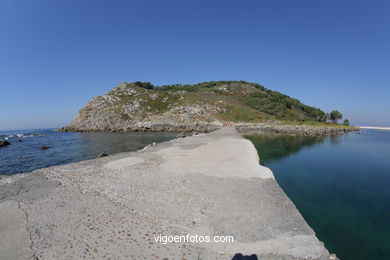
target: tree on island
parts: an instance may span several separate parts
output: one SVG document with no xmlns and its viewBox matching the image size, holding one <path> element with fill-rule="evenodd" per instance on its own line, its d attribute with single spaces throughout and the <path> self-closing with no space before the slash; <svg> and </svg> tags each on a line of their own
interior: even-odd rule
<svg viewBox="0 0 390 260">
<path fill-rule="evenodd" d="M 343 123 L 344 125 L 349 126 L 350 124 L 349 120 L 347 119 L 345 119 Z"/>
<path fill-rule="evenodd" d="M 335 110 L 334 110 L 328 115 L 330 115 L 330 119 L 333 123 L 337 123 L 339 119 L 342 119 L 343 115 L 339 111 Z"/>
<path fill-rule="evenodd" d="M 135 84 L 135 85 L 139 87 L 147 89 L 152 90 L 154 89 L 154 85 L 152 83 L 148 82 L 143 82 L 137 81 L 133 83 Z"/>
</svg>

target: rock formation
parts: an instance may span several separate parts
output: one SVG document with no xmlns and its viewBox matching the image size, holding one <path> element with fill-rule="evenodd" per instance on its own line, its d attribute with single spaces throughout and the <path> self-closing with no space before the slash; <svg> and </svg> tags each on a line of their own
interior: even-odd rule
<svg viewBox="0 0 390 260">
<path fill-rule="evenodd" d="M 305 105 L 299 101 L 283 94 L 268 89 L 256 83 L 250 83 L 242 81 L 218 81 L 216 82 L 205 82 L 193 85 L 173 85 L 157 87 L 147 82 L 123 82 L 104 95 L 92 98 L 79 112 L 75 120 L 68 126 L 61 128 L 60 131 L 106 131 L 111 132 L 146 131 L 210 132 L 217 129 L 226 124 L 244 125 L 249 124 L 260 125 L 262 129 L 268 129 L 276 122 L 296 121 L 325 122 L 326 114 L 319 109 Z M 278 122 L 278 132 L 288 133 L 290 128 L 293 134 L 297 132 L 296 127 L 291 128 L 287 126 L 281 130 Z M 316 131 L 310 130 L 308 134 L 315 132 L 327 134 L 333 132 L 326 128 L 324 132 L 320 129 Z M 303 127 L 300 133 L 306 134 Z M 337 133 L 344 132 L 338 128 Z"/>
</svg>

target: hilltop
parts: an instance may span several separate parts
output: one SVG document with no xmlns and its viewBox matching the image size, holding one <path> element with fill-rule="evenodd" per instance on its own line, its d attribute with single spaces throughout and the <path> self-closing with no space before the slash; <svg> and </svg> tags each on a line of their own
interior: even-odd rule
<svg viewBox="0 0 390 260">
<path fill-rule="evenodd" d="M 104 95 L 92 98 L 79 112 L 75 120 L 68 126 L 61 129 L 63 131 L 198 131 L 205 132 L 217 129 L 225 123 L 240 124 L 250 124 L 275 122 L 279 125 L 287 122 L 295 124 L 309 124 L 326 122 L 326 113 L 320 109 L 303 104 L 298 100 L 278 92 L 270 90 L 259 84 L 242 81 L 212 81 L 189 85 L 177 84 L 173 85 L 155 86 L 148 82 L 123 82 Z"/>
</svg>

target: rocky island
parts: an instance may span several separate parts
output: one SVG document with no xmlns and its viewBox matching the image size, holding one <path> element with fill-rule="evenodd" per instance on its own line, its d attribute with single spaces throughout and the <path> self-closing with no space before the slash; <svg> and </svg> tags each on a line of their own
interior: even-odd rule
<svg viewBox="0 0 390 260">
<path fill-rule="evenodd" d="M 298 100 L 275 91 L 270 90 L 259 84 L 242 81 L 215 81 L 188 85 L 177 84 L 157 87 L 147 82 L 123 82 L 104 95 L 92 98 L 79 112 L 75 120 L 68 126 L 61 128 L 60 131 L 107 131 L 116 132 L 139 131 L 166 131 L 189 132 L 209 132 L 217 129 L 227 124 L 236 126 L 238 130 L 243 132 L 260 131 L 305 135 L 324 135 L 341 134 L 357 129 L 347 126 L 326 123 L 327 114 L 318 108 L 305 105 Z"/>
</svg>

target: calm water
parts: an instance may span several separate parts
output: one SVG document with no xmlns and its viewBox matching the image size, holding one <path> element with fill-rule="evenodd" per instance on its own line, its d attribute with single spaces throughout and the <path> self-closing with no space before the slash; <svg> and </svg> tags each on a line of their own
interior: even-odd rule
<svg viewBox="0 0 390 260">
<path fill-rule="evenodd" d="M 248 137 L 255 145 L 259 152 L 262 164 L 272 169 L 279 184 L 293 201 L 308 223 L 315 231 L 320 240 L 324 242 L 329 251 L 335 253 L 343 260 L 381 260 L 390 259 L 390 131 L 370 130 L 363 130 L 361 134 L 352 133 L 346 136 L 319 138 L 308 137 L 270 136 L 256 136 Z"/>
<path fill-rule="evenodd" d="M 35 169 L 85 160 L 95 158 L 104 150 L 110 154 L 127 151 L 132 151 L 137 150 L 153 142 L 167 141 L 176 137 L 177 133 L 146 133 L 142 132 L 132 133 L 68 133 L 57 132 L 52 129 L 44 130 L 30 130 L 0 131 L 0 140 L 8 139 L 11 145 L 0 148 L 0 174 L 12 174 L 31 171 Z M 40 146 L 49 146 L 49 150 L 41 150 Z"/>
</svg>

